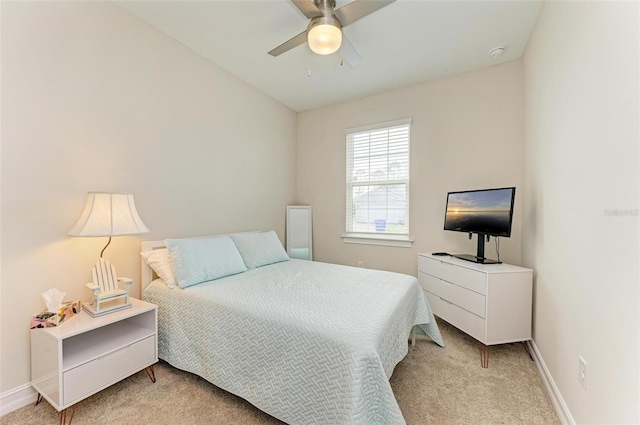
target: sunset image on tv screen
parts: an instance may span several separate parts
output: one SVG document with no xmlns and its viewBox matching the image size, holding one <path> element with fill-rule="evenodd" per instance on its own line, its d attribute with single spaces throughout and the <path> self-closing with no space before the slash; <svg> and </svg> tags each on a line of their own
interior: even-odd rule
<svg viewBox="0 0 640 425">
<path fill-rule="evenodd" d="M 510 236 L 511 207 L 513 188 L 467 192 L 449 193 L 447 203 L 445 223 L 445 230 L 450 230 L 479 233 L 485 233 L 500 236 Z"/>
</svg>

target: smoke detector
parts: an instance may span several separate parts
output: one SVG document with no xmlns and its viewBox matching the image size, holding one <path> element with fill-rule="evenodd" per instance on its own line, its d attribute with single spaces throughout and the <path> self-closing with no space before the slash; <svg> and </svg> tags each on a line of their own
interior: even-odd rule
<svg viewBox="0 0 640 425">
<path fill-rule="evenodd" d="M 505 51 L 505 47 L 495 47 L 489 51 L 489 54 L 492 59 L 496 59 L 501 56 L 504 52 Z"/>
</svg>

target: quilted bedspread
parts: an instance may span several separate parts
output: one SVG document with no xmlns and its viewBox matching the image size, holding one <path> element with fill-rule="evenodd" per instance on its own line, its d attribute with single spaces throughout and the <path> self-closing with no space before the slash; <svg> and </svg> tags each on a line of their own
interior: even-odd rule
<svg viewBox="0 0 640 425">
<path fill-rule="evenodd" d="M 144 299 L 158 305 L 159 357 L 176 367 L 196 374 L 216 385 L 247 400 L 258 408 L 287 423 L 294 425 L 317 424 L 337 425 L 346 424 L 405 424 L 404 419 L 388 382 L 394 368 L 408 352 L 408 337 L 413 326 L 417 325 L 440 346 L 443 342 L 429 305 L 416 279 L 408 275 L 301 260 L 290 260 L 183 289 L 170 289 L 157 279 L 145 288 Z"/>
</svg>

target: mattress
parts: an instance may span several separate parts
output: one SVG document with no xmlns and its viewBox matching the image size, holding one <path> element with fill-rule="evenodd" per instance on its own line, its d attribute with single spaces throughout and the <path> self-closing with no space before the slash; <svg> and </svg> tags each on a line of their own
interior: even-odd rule
<svg viewBox="0 0 640 425">
<path fill-rule="evenodd" d="M 436 343 L 442 346 L 443 342 L 429 305 L 415 277 L 395 273 L 300 260 L 291 260 L 258 268 L 236 275 L 182 289 L 170 289 L 158 279 L 145 288 L 144 299 L 158 305 L 158 327 L 159 357 L 175 367 L 197 374 L 215 385 L 241 397 L 267 413 L 287 423 L 296 425 L 317 424 L 405 424 L 404 419 L 388 382 L 394 369 L 408 352 L 408 337 L 413 326 L 417 325 Z"/>
</svg>

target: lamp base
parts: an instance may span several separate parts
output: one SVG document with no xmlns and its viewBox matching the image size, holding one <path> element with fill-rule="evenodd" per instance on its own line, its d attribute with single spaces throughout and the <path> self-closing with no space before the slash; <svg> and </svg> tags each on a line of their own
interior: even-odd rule
<svg viewBox="0 0 640 425">
<path fill-rule="evenodd" d="M 93 317 L 97 317 L 112 313 L 114 312 L 131 308 L 131 303 L 129 302 L 126 303 L 121 300 L 113 300 L 115 301 L 105 302 L 101 303 L 99 312 L 95 308 L 95 303 L 83 303 L 83 310 Z"/>
</svg>

